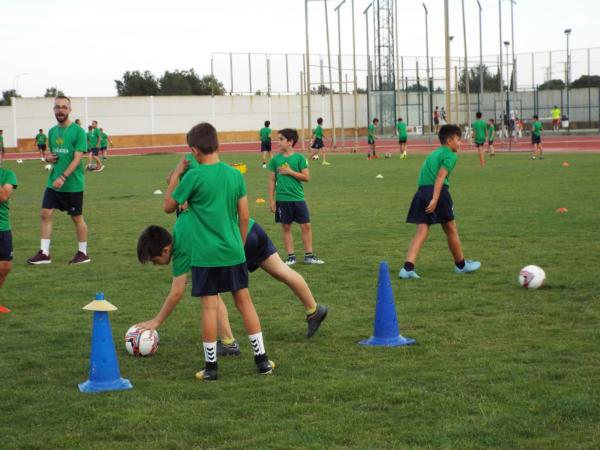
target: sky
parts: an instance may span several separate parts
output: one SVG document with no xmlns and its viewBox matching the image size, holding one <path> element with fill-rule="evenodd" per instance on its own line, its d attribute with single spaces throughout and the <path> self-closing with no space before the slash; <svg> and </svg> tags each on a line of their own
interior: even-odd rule
<svg viewBox="0 0 600 450">
<path fill-rule="evenodd" d="M 20 95 L 28 97 L 42 96 L 47 87 L 56 86 L 70 96 L 116 96 L 115 82 L 128 70 L 148 70 L 159 76 L 166 70 L 194 68 L 201 75 L 211 73 L 211 54 L 220 52 L 259 53 L 303 53 L 305 49 L 304 0 L 144 0 L 101 0 L 0 0 L 0 91 L 17 88 Z M 544 52 L 536 56 L 536 82 L 542 82 L 549 64 L 547 52 L 555 49 L 553 78 L 559 78 L 566 47 L 565 28 L 571 28 L 570 47 L 576 49 L 600 46 L 600 36 L 597 31 L 600 3 L 596 0 L 516 0 L 514 7 L 515 53 Z M 421 0 L 397 0 L 399 12 L 399 54 L 407 56 L 425 55 L 424 11 Z M 483 53 L 495 61 L 499 50 L 498 0 L 479 0 L 482 6 Z M 433 56 L 444 56 L 443 0 L 425 0 L 429 13 L 429 53 Z M 324 1 L 310 0 L 309 5 L 310 53 L 326 53 Z M 479 54 L 479 29 L 477 0 L 464 0 L 469 58 Z M 450 34 L 455 36 L 452 46 L 452 53 L 463 55 L 461 0 L 450 0 Z M 370 0 L 355 0 L 356 54 L 366 54 L 364 9 L 370 4 Z M 342 54 L 352 54 L 351 19 L 351 0 L 347 0 L 340 10 L 342 33 Z M 332 52 L 337 49 L 337 20 L 333 8 L 343 0 L 329 0 L 328 4 Z M 503 40 L 511 40 L 510 0 L 502 0 Z M 583 51 L 572 56 L 575 74 L 587 70 Z M 228 71 L 223 56 L 215 56 L 217 70 L 222 79 Z M 592 53 L 592 72 L 600 73 L 600 49 Z M 272 67 L 272 71 L 281 74 L 282 67 Z M 532 79 L 524 69 L 523 78 Z"/>
</svg>

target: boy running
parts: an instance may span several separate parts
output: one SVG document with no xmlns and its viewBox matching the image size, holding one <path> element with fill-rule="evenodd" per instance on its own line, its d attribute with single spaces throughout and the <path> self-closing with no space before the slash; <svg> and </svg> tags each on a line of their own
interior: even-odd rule
<svg viewBox="0 0 600 450">
<path fill-rule="evenodd" d="M 38 149 L 40 153 L 40 159 L 41 161 L 45 161 L 45 155 L 47 138 L 45 134 L 43 133 L 43 129 L 39 129 L 39 131 L 35 138 L 36 144 Z"/>
<path fill-rule="evenodd" d="M 375 132 L 377 125 L 378 127 L 379 120 L 376 118 L 374 118 L 371 124 L 368 125 L 368 138 L 369 152 L 367 158 L 368 160 L 375 159 L 379 158 L 377 154 L 376 155 L 375 144 L 376 139 Z"/>
<path fill-rule="evenodd" d="M 397 119 L 397 129 L 398 135 L 401 154 L 401 159 L 406 158 L 407 154 L 407 125 L 403 121 L 402 117 Z"/>
<path fill-rule="evenodd" d="M 93 166 L 93 160 L 96 164 L 95 170 L 98 172 L 104 170 L 104 166 L 102 162 L 99 157 L 99 151 L 101 138 L 99 129 L 97 127 L 97 121 L 94 120 L 90 126 L 88 126 L 87 140 L 88 146 L 88 167 L 91 171 Z"/>
<path fill-rule="evenodd" d="M 264 121 L 264 127 L 260 129 L 259 134 L 261 145 L 262 169 L 266 168 L 266 156 L 267 152 L 270 160 L 271 158 L 271 133 L 272 131 L 270 127 L 270 121 Z"/>
<path fill-rule="evenodd" d="M 102 156 L 102 160 L 106 160 L 107 150 L 109 142 L 112 147 L 114 145 L 110 138 L 109 137 L 103 130 L 103 128 L 100 128 L 100 152 Z"/>
<path fill-rule="evenodd" d="M 0 287 L 1 289 L 12 267 L 13 251 L 12 236 L 9 218 L 9 200 L 13 190 L 17 188 L 17 179 L 15 174 L 12 170 L 6 169 L 0 167 Z"/>
<path fill-rule="evenodd" d="M 495 152 L 493 144 L 494 142 L 496 133 L 495 128 L 495 121 L 492 117 L 488 120 L 487 131 L 487 135 L 488 153 L 489 151 L 491 157 L 495 157 Z"/>
<path fill-rule="evenodd" d="M 487 130 L 487 126 L 486 122 L 482 118 L 482 113 L 478 111 L 476 114 L 476 120 L 471 124 L 472 130 L 472 138 L 477 148 L 478 153 L 479 157 L 480 166 L 483 167 L 485 163 L 484 158 L 483 149 L 486 139 Z"/>
<path fill-rule="evenodd" d="M 323 140 L 324 138 L 324 134 L 322 126 L 323 122 L 323 118 L 319 117 L 317 120 L 317 126 L 313 129 L 311 139 L 312 139 L 312 143 L 311 147 L 313 150 L 312 160 L 319 160 L 319 151 L 321 151 L 323 159 L 322 165 L 330 165 L 330 163 L 326 161 L 326 153 L 324 144 Z"/>
<path fill-rule="evenodd" d="M 281 152 L 271 159 L 269 166 L 271 173 L 269 183 L 269 197 L 271 210 L 275 215 L 275 221 L 282 224 L 283 241 L 288 255 L 285 263 L 290 266 L 296 264 L 296 258 L 291 228 L 293 222 L 299 223 L 305 252 L 304 257 L 304 264 L 324 264 L 313 252 L 312 241 L 312 232 L 309 211 L 305 201 L 302 183 L 310 181 L 310 174 L 306 158 L 302 155 L 294 152 L 293 148 L 298 140 L 298 132 L 294 129 L 287 128 L 279 131 L 278 140 Z"/>
<path fill-rule="evenodd" d="M 539 119 L 538 115 L 533 115 L 532 130 L 532 144 L 533 146 L 531 159 L 534 160 L 536 159 L 536 155 L 538 155 L 540 160 L 543 159 L 543 151 L 541 141 L 541 135 L 543 127 L 542 123 Z"/>
<path fill-rule="evenodd" d="M 455 262 L 455 273 L 466 273 L 476 271 L 482 265 L 477 261 L 465 260 L 463 254 L 457 227 L 454 219 L 452 199 L 450 195 L 448 178 L 455 166 L 457 161 L 456 153 L 461 147 L 461 129 L 455 125 L 445 125 L 440 128 L 439 139 L 442 145 L 428 156 L 422 166 L 420 172 L 417 191 L 413 198 L 407 217 L 407 223 L 413 223 L 417 225 L 417 230 L 409 247 L 404 265 L 398 274 L 401 279 L 417 279 L 421 277 L 415 272 L 415 262 L 420 250 L 428 237 L 430 225 L 440 223 L 447 237 L 448 246 Z"/>
</svg>

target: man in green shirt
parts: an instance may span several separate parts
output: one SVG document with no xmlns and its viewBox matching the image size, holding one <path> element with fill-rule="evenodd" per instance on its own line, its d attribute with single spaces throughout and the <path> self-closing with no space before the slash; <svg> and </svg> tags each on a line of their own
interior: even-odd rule
<svg viewBox="0 0 600 450">
<path fill-rule="evenodd" d="M 396 125 L 398 136 L 401 154 L 402 159 L 406 158 L 407 154 L 407 125 L 403 120 L 401 116 L 397 120 L 397 125 Z"/>
<path fill-rule="evenodd" d="M 41 161 L 45 161 L 45 155 L 47 138 L 45 134 L 43 133 L 43 129 L 39 129 L 39 131 L 35 138 L 36 143 L 37 147 L 40 152 L 40 159 Z"/>
<path fill-rule="evenodd" d="M 378 118 L 374 118 L 371 124 L 369 124 L 367 129 L 368 133 L 368 139 L 369 151 L 367 159 L 370 160 L 379 158 L 376 152 L 375 147 L 375 143 L 376 139 L 375 132 L 379 122 Z"/>
<path fill-rule="evenodd" d="M 271 159 L 268 167 L 271 171 L 268 190 L 271 211 L 275 214 L 275 221 L 282 224 L 283 241 L 288 254 L 286 264 L 294 265 L 296 261 L 293 238 L 291 232 L 291 227 L 293 222 L 300 224 L 305 253 L 304 258 L 304 264 L 324 264 L 313 252 L 312 231 L 309 211 L 305 201 L 302 183 L 310 181 L 310 174 L 306 158 L 302 155 L 294 152 L 293 146 L 298 142 L 298 132 L 294 129 L 287 128 L 279 131 L 278 140 L 281 152 Z"/>
<path fill-rule="evenodd" d="M 466 273 L 476 271 L 482 265 L 477 261 L 465 260 L 453 212 L 453 203 L 449 190 L 449 177 L 455 166 L 458 159 L 456 153 L 461 147 L 461 129 L 455 125 L 443 125 L 439 132 L 440 147 L 431 153 L 424 162 L 420 171 L 417 191 L 413 198 L 407 217 L 407 223 L 414 223 L 417 227 L 416 232 L 409 247 L 404 265 L 399 274 L 400 279 L 416 279 L 420 278 L 415 269 L 416 259 L 428 236 L 430 225 L 440 223 L 446 235 L 449 248 L 454 260 L 456 273 Z"/>
<path fill-rule="evenodd" d="M 486 122 L 482 118 L 482 113 L 478 111 L 476 114 L 476 120 L 471 124 L 472 132 L 472 138 L 477 148 L 479 157 L 480 166 L 483 167 L 485 163 L 484 159 L 483 148 L 486 138 L 487 130 L 487 126 Z"/>
<path fill-rule="evenodd" d="M 311 148 L 313 149 L 313 154 L 311 159 L 315 161 L 319 159 L 319 151 L 321 151 L 323 159 L 322 165 L 330 165 L 330 163 L 326 161 L 326 152 L 323 140 L 324 139 L 323 122 L 323 118 L 319 117 L 317 120 L 317 126 L 313 129 L 311 138 L 312 140 Z"/>
<path fill-rule="evenodd" d="M 536 154 L 540 160 L 543 159 L 543 151 L 541 141 L 541 135 L 543 127 L 541 122 L 539 119 L 538 115 L 533 115 L 532 126 L 532 144 L 533 146 L 531 159 L 534 160 L 536 159 Z"/>
<path fill-rule="evenodd" d="M 263 169 L 267 167 L 266 155 L 268 152 L 269 159 L 271 159 L 271 134 L 270 121 L 264 121 L 264 127 L 260 129 L 259 133 L 259 137 L 261 142 L 261 147 L 262 167 Z"/>
<path fill-rule="evenodd" d="M 11 170 L 0 167 L 0 288 L 2 287 L 12 267 L 13 251 L 11 228 L 9 218 L 9 200 L 13 190 L 17 188 L 17 179 L 15 173 Z"/>
<path fill-rule="evenodd" d="M 3 130 L 0 129 L 0 164 L 3 162 L 4 156 L 5 151 L 4 142 Z"/>
<path fill-rule="evenodd" d="M 82 128 L 69 120 L 69 115 L 71 111 L 71 100 L 65 96 L 56 96 L 54 103 L 54 113 L 58 124 L 49 130 L 48 139 L 50 153 L 46 157 L 46 161 L 52 165 L 42 203 L 41 218 L 41 247 L 37 254 L 26 261 L 30 264 L 36 265 L 51 263 L 50 248 L 54 210 L 66 211 L 71 218 L 75 226 L 78 243 L 78 251 L 69 262 L 74 264 L 87 263 L 91 261 L 87 253 L 87 225 L 83 217 L 84 170 L 81 165 L 81 158 L 87 151 L 86 133 Z"/>
<path fill-rule="evenodd" d="M 103 130 L 103 128 L 99 128 L 100 140 L 100 151 L 102 156 L 102 160 L 106 160 L 107 158 L 107 153 L 108 143 L 112 146 L 114 145 L 110 138 L 109 137 Z"/>
</svg>

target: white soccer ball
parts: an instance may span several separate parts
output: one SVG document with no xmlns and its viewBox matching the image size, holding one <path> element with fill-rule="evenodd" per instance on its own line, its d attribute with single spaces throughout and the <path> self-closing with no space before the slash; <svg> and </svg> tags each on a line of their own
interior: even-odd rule
<svg viewBox="0 0 600 450">
<path fill-rule="evenodd" d="M 313 155 L 311 158 L 314 162 L 315 161 L 319 159 L 319 158 L 318 154 Z"/>
<path fill-rule="evenodd" d="M 23 162 L 23 160 L 22 159 L 18 159 L 16 160 L 17 164 L 22 164 Z"/>
<path fill-rule="evenodd" d="M 157 330 L 140 330 L 136 327 L 132 326 L 128 330 L 125 336 L 125 345 L 128 353 L 133 356 L 148 356 L 154 354 L 157 350 L 160 339 Z"/>
<path fill-rule="evenodd" d="M 50 164 L 48 164 L 44 166 L 44 169 L 47 171 L 51 171 L 52 169 L 52 165 Z"/>
<path fill-rule="evenodd" d="M 538 266 L 534 265 L 528 265 L 523 268 L 519 273 L 518 279 L 519 283 L 523 288 L 528 289 L 536 289 L 541 288 L 545 280 L 546 275 L 543 269 Z"/>
</svg>

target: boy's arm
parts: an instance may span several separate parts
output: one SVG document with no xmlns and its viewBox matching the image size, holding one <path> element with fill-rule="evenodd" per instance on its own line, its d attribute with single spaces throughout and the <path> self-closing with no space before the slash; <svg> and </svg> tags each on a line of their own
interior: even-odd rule
<svg viewBox="0 0 600 450">
<path fill-rule="evenodd" d="M 238 213 L 239 222 L 240 234 L 242 238 L 242 242 L 245 246 L 249 222 L 249 212 L 248 205 L 247 196 L 242 196 L 238 201 L 237 207 Z"/>
<path fill-rule="evenodd" d="M 185 292 L 187 277 L 187 273 L 173 278 L 171 289 L 164 302 L 158 314 L 153 319 L 134 325 L 141 330 L 152 330 L 160 327 L 176 307 L 183 296 Z"/>
<path fill-rule="evenodd" d="M 169 214 L 174 212 L 178 208 L 179 204 L 173 199 L 172 194 L 179 184 L 180 176 L 186 169 L 187 171 L 188 163 L 184 155 L 170 176 L 169 183 L 165 196 L 163 207 L 164 211 Z"/>
<path fill-rule="evenodd" d="M 1 186 L 0 187 L 0 202 L 4 202 L 8 200 L 13 190 L 13 185 L 11 184 L 5 184 Z"/>
<path fill-rule="evenodd" d="M 310 176 L 309 169 L 307 168 L 302 169 L 301 172 L 296 172 L 289 168 L 290 167 L 285 167 L 281 166 L 283 167 L 278 168 L 278 173 L 282 174 L 283 175 L 288 175 L 293 177 L 299 181 L 303 182 L 307 182 L 310 181 Z"/>
<path fill-rule="evenodd" d="M 448 174 L 448 170 L 443 167 L 439 169 L 435 182 L 434 187 L 433 196 L 428 206 L 426 207 L 425 212 L 429 214 L 433 213 L 435 211 L 444 182 Z"/>
<path fill-rule="evenodd" d="M 269 200 L 270 208 L 273 213 L 275 212 L 276 205 L 275 198 L 275 183 L 276 177 L 274 172 L 271 172 L 269 182 L 268 192 L 269 194 Z"/>
</svg>

